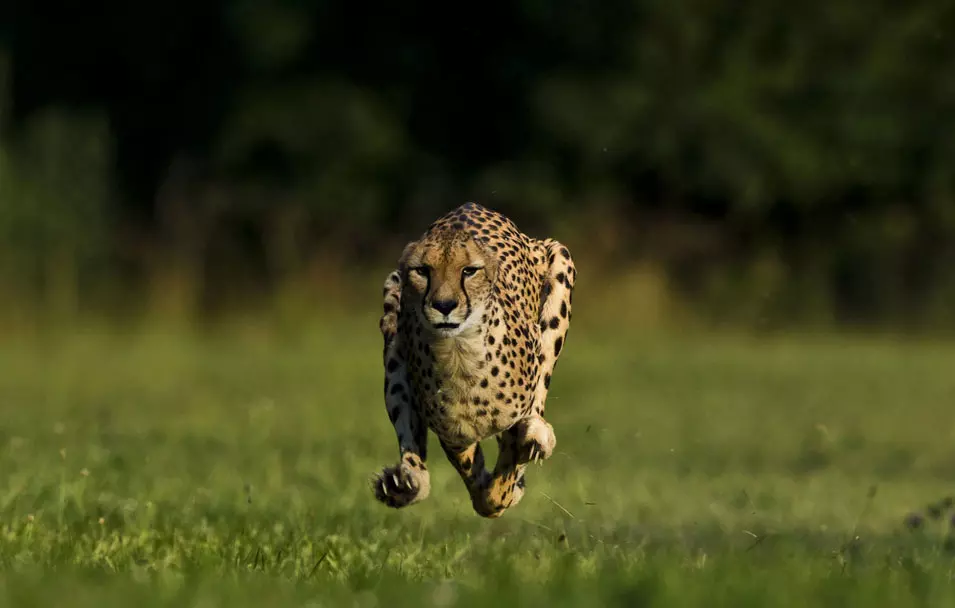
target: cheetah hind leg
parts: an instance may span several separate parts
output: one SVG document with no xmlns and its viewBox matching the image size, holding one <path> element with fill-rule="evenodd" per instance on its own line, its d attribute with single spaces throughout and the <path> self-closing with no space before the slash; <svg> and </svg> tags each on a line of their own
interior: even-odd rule
<svg viewBox="0 0 955 608">
<path fill-rule="evenodd" d="M 493 509 L 489 507 L 484 499 L 490 479 L 490 475 L 485 468 L 485 460 L 480 443 L 475 443 L 464 447 L 454 446 L 442 441 L 441 445 L 446 455 L 466 486 L 474 509 L 477 513 L 485 517 L 493 517 Z"/>
<path fill-rule="evenodd" d="M 525 471 L 527 464 L 518 463 L 518 456 L 520 449 L 521 431 L 516 425 L 498 435 L 499 454 L 494 469 L 487 483 L 480 493 L 472 500 L 475 511 L 484 517 L 491 518 L 498 518 L 508 509 L 517 505 L 523 497 L 525 492 Z"/>
</svg>

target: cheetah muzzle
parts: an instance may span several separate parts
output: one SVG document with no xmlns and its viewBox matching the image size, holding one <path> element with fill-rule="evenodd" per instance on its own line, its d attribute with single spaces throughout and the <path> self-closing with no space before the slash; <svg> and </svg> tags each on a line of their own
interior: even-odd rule
<svg viewBox="0 0 955 608">
<path fill-rule="evenodd" d="M 385 406 L 398 438 L 400 463 L 384 469 L 372 482 L 376 499 L 388 506 L 400 509 L 425 499 L 430 491 L 427 457 L 428 432 L 433 432 L 467 489 L 475 512 L 484 517 L 498 517 L 521 500 L 526 487 L 525 470 L 528 464 L 550 458 L 557 443 L 553 428 L 543 417 L 550 382 L 569 330 L 576 270 L 569 250 L 555 239 L 538 240 L 523 234 L 509 218 L 474 203 L 467 203 L 436 220 L 419 239 L 408 244 L 385 282 L 380 327 L 384 340 Z M 487 471 L 480 442 L 491 437 L 498 439 L 499 455 L 493 470 Z"/>
</svg>

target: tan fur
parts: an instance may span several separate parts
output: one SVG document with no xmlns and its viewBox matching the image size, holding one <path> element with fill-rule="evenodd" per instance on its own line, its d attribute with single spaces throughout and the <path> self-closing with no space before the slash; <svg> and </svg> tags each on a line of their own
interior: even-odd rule
<svg viewBox="0 0 955 608">
<path fill-rule="evenodd" d="M 472 387 L 475 383 L 475 378 L 478 366 L 483 361 L 484 353 L 482 346 L 482 337 L 479 331 L 474 330 L 463 336 L 457 336 L 453 338 L 440 338 L 431 343 L 435 369 L 439 370 L 439 376 L 442 380 L 442 388 L 437 390 L 451 402 L 457 403 L 469 396 Z"/>
<path fill-rule="evenodd" d="M 508 218 L 470 202 L 434 222 L 421 238 L 404 247 L 397 269 L 386 278 L 380 327 L 384 338 L 385 406 L 398 434 L 401 464 L 384 470 L 375 481 L 375 497 L 391 507 L 402 507 L 422 500 L 430 487 L 426 464 L 428 430 L 436 434 L 443 450 L 467 486 L 476 513 L 496 518 L 523 497 L 526 463 L 550 457 L 556 442 L 552 426 L 543 419 L 544 405 L 552 375 L 569 329 L 572 293 L 577 273 L 568 249 L 553 239 L 537 240 L 522 234 Z M 496 436 L 501 451 L 493 472 L 486 471 L 479 441 Z"/>
</svg>

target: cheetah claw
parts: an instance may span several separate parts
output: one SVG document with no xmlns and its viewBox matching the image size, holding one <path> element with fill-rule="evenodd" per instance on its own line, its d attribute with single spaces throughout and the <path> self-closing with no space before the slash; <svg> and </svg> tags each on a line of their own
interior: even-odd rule
<svg viewBox="0 0 955 608">
<path fill-rule="evenodd" d="M 522 455 L 518 457 L 518 463 L 528 463 L 526 464 L 535 463 L 542 466 L 547 457 L 547 455 L 543 447 L 537 441 L 532 441 L 525 445 L 522 451 Z"/>
<path fill-rule="evenodd" d="M 372 490 L 377 500 L 387 506 L 394 508 L 402 508 L 424 499 L 429 494 L 429 484 L 426 475 L 422 477 L 420 472 L 416 478 L 413 473 L 400 467 L 393 468 L 388 467 L 375 477 Z"/>
</svg>

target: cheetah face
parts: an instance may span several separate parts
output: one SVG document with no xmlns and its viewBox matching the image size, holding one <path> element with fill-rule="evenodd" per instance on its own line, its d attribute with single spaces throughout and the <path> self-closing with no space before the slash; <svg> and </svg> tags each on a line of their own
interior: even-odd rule
<svg viewBox="0 0 955 608">
<path fill-rule="evenodd" d="M 497 267 L 496 260 L 468 235 L 460 232 L 440 238 L 427 238 L 408 245 L 400 263 L 409 290 L 418 297 L 402 298 L 416 309 L 416 314 L 423 320 L 425 327 L 430 327 L 438 336 L 451 337 L 480 324 L 488 300 L 490 296 Z"/>
</svg>

